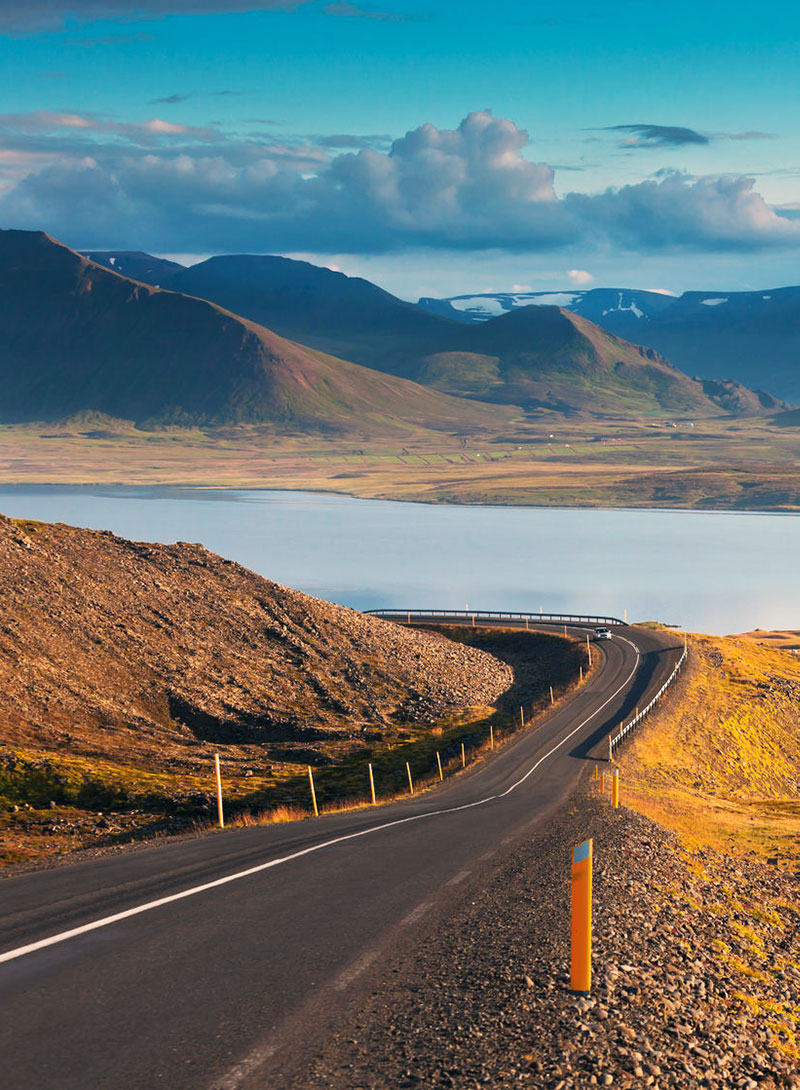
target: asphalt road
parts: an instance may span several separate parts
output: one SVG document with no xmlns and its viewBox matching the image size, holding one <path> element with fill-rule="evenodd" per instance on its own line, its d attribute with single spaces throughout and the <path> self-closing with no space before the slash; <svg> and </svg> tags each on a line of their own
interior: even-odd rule
<svg viewBox="0 0 800 1090">
<path fill-rule="evenodd" d="M 618 628 L 613 639 L 598 646 L 604 661 L 588 682 L 532 730 L 427 795 L 382 807 L 292 824 L 236 830 L 22 875 L 0 882 L 0 1081 L 5 1090 L 100 1090 L 277 1088 L 288 1084 L 342 1018 L 380 976 L 381 968 L 428 926 L 447 926 L 448 906 L 536 821 L 544 820 L 574 788 L 590 765 L 586 755 L 602 736 L 663 683 L 682 651 L 682 640 L 644 629 Z"/>
</svg>

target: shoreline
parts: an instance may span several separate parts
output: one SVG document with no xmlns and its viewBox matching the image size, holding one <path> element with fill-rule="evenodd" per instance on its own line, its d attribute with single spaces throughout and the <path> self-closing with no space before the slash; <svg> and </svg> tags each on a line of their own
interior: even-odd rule
<svg viewBox="0 0 800 1090">
<path fill-rule="evenodd" d="M 211 493 L 222 493 L 226 500 L 235 499 L 235 493 L 243 492 L 297 494 L 323 497 L 330 496 L 358 502 L 432 507 L 540 511 L 605 511 L 625 513 L 670 513 L 686 515 L 722 514 L 745 516 L 758 515 L 800 517 L 800 505 L 791 507 L 689 507 L 665 505 L 619 505 L 544 503 L 513 503 L 420 499 L 385 496 L 362 496 L 347 490 L 293 486 L 243 484 L 206 484 L 194 482 L 171 482 L 132 484 L 128 482 L 72 481 L 4 482 L 0 479 L 0 498 L 9 491 L 57 490 L 63 493 L 69 492 L 144 491 Z M 194 497 L 174 496 L 176 500 L 189 499 Z"/>
</svg>

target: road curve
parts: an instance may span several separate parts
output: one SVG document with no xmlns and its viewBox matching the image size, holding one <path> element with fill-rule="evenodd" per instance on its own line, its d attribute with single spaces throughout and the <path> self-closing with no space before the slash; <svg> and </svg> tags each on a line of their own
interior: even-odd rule
<svg viewBox="0 0 800 1090">
<path fill-rule="evenodd" d="M 292 824 L 237 830 L 13 877 L 0 883 L 0 998 L 5 1014 L 0 1027 L 3 1085 L 12 1090 L 138 1090 L 162 1085 L 173 1090 L 231 1090 L 285 1086 L 413 932 L 437 922 L 441 927 L 461 885 L 478 879 L 497 854 L 558 807 L 587 769 L 586 755 L 609 730 L 663 684 L 683 649 L 674 637 L 645 629 L 619 628 L 602 647 L 603 663 L 582 688 L 500 751 L 426 795 L 382 807 Z"/>
</svg>

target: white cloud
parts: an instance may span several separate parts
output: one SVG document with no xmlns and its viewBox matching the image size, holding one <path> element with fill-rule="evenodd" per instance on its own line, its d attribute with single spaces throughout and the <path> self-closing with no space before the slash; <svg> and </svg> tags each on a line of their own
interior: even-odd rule
<svg viewBox="0 0 800 1090">
<path fill-rule="evenodd" d="M 529 135 L 510 121 L 483 110 L 468 115 L 455 130 L 425 124 L 394 141 L 387 152 L 369 148 L 333 155 L 330 149 L 309 142 L 231 137 L 212 127 L 201 128 L 153 118 L 135 123 L 74 111 L 0 115 L 0 188 L 4 173 L 3 154 L 11 154 L 0 211 L 5 225 L 45 229 L 67 241 L 91 247 L 126 247 L 178 252 L 247 250 L 265 252 L 303 251 L 334 254 L 396 252 L 413 248 L 541 252 L 569 248 L 585 257 L 616 248 L 632 252 L 753 250 L 799 245 L 800 224 L 770 208 L 749 177 L 692 177 L 672 172 L 598 194 L 556 193 L 554 168 L 531 159 Z M 589 283 L 593 277 L 577 267 L 566 274 L 573 285 Z M 30 155 L 29 172 L 22 178 L 20 155 Z"/>
<path fill-rule="evenodd" d="M 594 279 L 593 275 L 586 270 L 578 269 L 570 269 L 567 275 L 569 280 L 572 284 L 577 286 L 584 285 L 591 283 Z"/>
</svg>

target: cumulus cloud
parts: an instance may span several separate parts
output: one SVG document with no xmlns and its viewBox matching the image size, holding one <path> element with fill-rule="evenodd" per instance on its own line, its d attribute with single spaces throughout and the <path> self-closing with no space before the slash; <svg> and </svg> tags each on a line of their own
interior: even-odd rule
<svg viewBox="0 0 800 1090">
<path fill-rule="evenodd" d="M 93 248 L 142 248 L 165 252 L 254 251 L 375 254 L 416 248 L 537 252 L 577 246 L 586 254 L 622 247 L 632 252 L 682 250 L 715 251 L 799 245 L 800 224 L 768 206 L 750 177 L 693 177 L 668 170 L 641 182 L 597 194 L 557 193 L 553 167 L 533 160 L 527 132 L 484 109 L 468 115 L 455 130 L 424 124 L 393 142 L 387 151 L 368 146 L 341 151 L 346 134 L 276 142 L 267 137 L 235 138 L 218 131 L 153 119 L 135 124 L 79 113 L 0 115 L 0 150 L 17 156 L 6 172 L 6 193 L 0 197 L 0 220 L 7 226 L 46 229 L 68 243 Z M 587 283 L 585 269 L 570 272 L 573 283 Z"/>
<path fill-rule="evenodd" d="M 186 15 L 243 12 L 258 10 L 294 10 L 311 0 L 5 0 L 0 7 L 0 32 L 22 32 L 62 29 L 69 19 L 84 23 L 103 19 L 116 20 L 130 20 L 156 18 L 174 14 Z"/>
<path fill-rule="evenodd" d="M 578 269 L 573 269 L 568 272 L 568 278 L 571 283 L 577 286 L 582 286 L 591 283 L 594 279 L 593 275 L 586 270 Z"/>
</svg>

